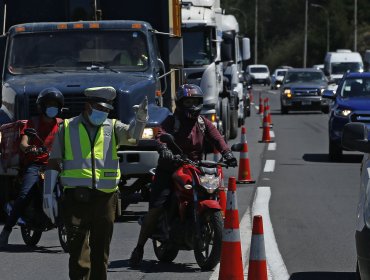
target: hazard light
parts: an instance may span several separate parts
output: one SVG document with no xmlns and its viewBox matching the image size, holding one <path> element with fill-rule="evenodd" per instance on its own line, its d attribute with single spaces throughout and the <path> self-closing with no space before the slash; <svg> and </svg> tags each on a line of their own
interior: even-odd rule
<svg viewBox="0 0 370 280">
<path fill-rule="evenodd" d="M 90 23 L 89 26 L 89 28 L 96 29 L 100 28 L 100 27 L 99 23 Z"/>
<path fill-rule="evenodd" d="M 57 27 L 57 29 L 62 29 L 60 30 L 64 29 L 67 29 L 67 24 L 58 24 Z"/>
<path fill-rule="evenodd" d="M 24 32 L 25 31 L 25 27 L 23 26 L 19 26 L 21 27 L 16 27 L 15 30 L 17 32 Z"/>
<path fill-rule="evenodd" d="M 138 23 L 133 23 L 131 27 L 134 29 L 141 29 L 142 28 L 142 24 Z"/>
<path fill-rule="evenodd" d="M 83 24 L 81 23 L 75 23 L 74 25 L 73 23 L 73 28 L 76 29 L 83 29 Z"/>
</svg>

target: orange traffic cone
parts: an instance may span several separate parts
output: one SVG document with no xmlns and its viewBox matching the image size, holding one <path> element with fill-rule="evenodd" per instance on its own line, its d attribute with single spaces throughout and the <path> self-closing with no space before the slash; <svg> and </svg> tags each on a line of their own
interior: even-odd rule
<svg viewBox="0 0 370 280">
<path fill-rule="evenodd" d="M 257 113 L 262 114 L 264 113 L 264 108 L 263 101 L 261 95 L 261 93 L 259 93 L 259 112 Z"/>
<path fill-rule="evenodd" d="M 248 151 L 248 146 L 246 136 L 246 129 L 243 125 L 241 131 L 241 142 L 242 148 L 240 152 L 239 166 L 238 175 L 238 180 L 237 182 L 241 184 L 248 184 L 255 183 L 255 180 L 252 180 L 251 175 L 249 158 Z"/>
<path fill-rule="evenodd" d="M 244 278 L 242 256 L 240 237 L 239 226 L 239 216 L 237 207 L 236 194 L 236 182 L 235 177 L 230 177 L 227 195 L 227 206 L 225 220 L 224 225 L 221 256 L 219 276 L 219 280 L 243 280 Z"/>
<path fill-rule="evenodd" d="M 248 273 L 248 280 L 267 280 L 267 267 L 265 250 L 264 239 L 263 225 L 262 216 L 258 215 L 253 217 L 253 221 L 252 238 L 251 240 L 250 255 Z"/>
<path fill-rule="evenodd" d="M 264 111 L 263 124 L 263 131 L 262 140 L 259 142 L 272 142 L 270 134 L 270 126 L 267 119 L 267 110 Z"/>
<path fill-rule="evenodd" d="M 269 102 L 269 100 L 267 97 L 267 113 L 268 111 L 267 116 L 267 120 L 270 126 L 272 126 L 271 114 Z"/>
</svg>

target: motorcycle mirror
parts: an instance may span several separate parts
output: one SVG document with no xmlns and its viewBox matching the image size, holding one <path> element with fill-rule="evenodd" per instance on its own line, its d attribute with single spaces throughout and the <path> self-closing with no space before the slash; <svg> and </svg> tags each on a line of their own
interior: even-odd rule
<svg viewBox="0 0 370 280">
<path fill-rule="evenodd" d="M 160 137 L 160 141 L 167 144 L 174 143 L 174 137 L 170 134 L 165 133 L 167 134 L 162 134 Z"/>
<path fill-rule="evenodd" d="M 236 143 L 238 144 L 234 144 L 231 146 L 231 150 L 234 151 L 238 152 L 242 151 L 243 146 L 242 143 Z"/>
<path fill-rule="evenodd" d="M 33 128 L 26 128 L 24 131 L 25 135 L 26 135 L 31 138 L 34 137 L 38 136 L 37 135 L 37 131 Z"/>
</svg>

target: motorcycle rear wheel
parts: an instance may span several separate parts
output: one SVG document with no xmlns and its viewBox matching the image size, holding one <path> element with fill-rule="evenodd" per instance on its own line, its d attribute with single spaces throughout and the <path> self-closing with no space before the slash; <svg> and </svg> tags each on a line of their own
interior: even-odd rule
<svg viewBox="0 0 370 280">
<path fill-rule="evenodd" d="M 201 235 L 200 240 L 195 240 L 194 249 L 194 255 L 197 262 L 200 267 L 203 271 L 211 270 L 219 263 L 221 255 L 222 238 L 223 220 L 222 216 L 221 211 L 208 211 L 200 216 L 201 222 L 201 229 L 200 227 Z"/>
<path fill-rule="evenodd" d="M 26 226 L 21 226 L 21 234 L 24 241 L 26 245 L 31 246 L 35 246 L 40 241 L 43 231 L 41 230 L 35 230 L 31 229 Z"/>
<path fill-rule="evenodd" d="M 166 262 L 171 262 L 177 257 L 179 250 L 179 249 L 169 242 L 161 242 L 157 240 L 153 239 L 153 248 L 156 256 L 159 261 Z"/>
</svg>

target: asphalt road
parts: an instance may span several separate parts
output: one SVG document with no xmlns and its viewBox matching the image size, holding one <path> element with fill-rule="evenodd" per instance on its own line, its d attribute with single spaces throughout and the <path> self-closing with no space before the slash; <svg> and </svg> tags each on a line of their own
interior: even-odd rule
<svg viewBox="0 0 370 280">
<path fill-rule="evenodd" d="M 262 137 L 261 116 L 256 114 L 256 108 L 252 108 L 252 116 L 246 119 L 247 136 L 252 177 L 258 181 L 253 185 L 238 185 L 237 197 L 240 218 L 251 209 L 257 186 L 271 186 L 271 198 L 269 207 L 272 224 L 280 253 L 289 273 L 294 280 L 309 279 L 354 279 L 355 261 L 355 245 L 354 241 L 355 223 L 355 212 L 357 202 L 361 154 L 345 152 L 344 162 L 330 162 L 327 157 L 328 149 L 327 126 L 328 116 L 320 113 L 304 112 L 296 112 L 281 116 L 278 91 L 271 91 L 266 88 L 256 86 L 254 98 L 258 106 L 259 93 L 270 99 L 271 113 L 276 150 L 267 150 L 267 143 L 259 143 Z M 122 218 L 116 223 L 112 242 L 108 278 L 113 279 L 209 279 L 212 273 L 200 271 L 191 252 L 181 252 L 172 264 L 162 264 L 156 260 L 151 243 L 147 243 L 143 264 L 140 270 L 128 269 L 128 258 L 135 245 L 139 231 L 138 218 L 146 212 L 147 207 L 146 203 L 138 203 L 129 207 Z M 36 248 L 28 248 L 23 244 L 18 227 L 10 237 L 10 245 L 7 251 L 0 253 L 0 279 L 68 279 L 68 255 L 64 253 L 58 243 L 56 230 L 45 233 Z M 266 160 L 275 160 L 274 171 L 264 172 Z M 227 169 L 226 177 L 237 176 L 237 169 Z M 240 131 L 238 137 L 229 144 L 240 142 Z"/>
</svg>

